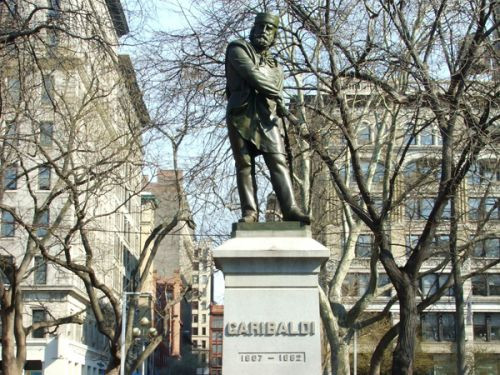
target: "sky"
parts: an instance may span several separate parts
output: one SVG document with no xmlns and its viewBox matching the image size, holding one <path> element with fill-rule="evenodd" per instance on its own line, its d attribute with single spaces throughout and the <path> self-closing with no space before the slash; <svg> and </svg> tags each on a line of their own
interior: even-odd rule
<svg viewBox="0 0 500 375">
<path fill-rule="evenodd" d="M 185 15 L 192 11 L 191 1 L 185 0 L 156 0 L 152 1 L 136 0 L 121 0 L 126 10 L 130 30 L 131 34 L 140 33 L 141 37 L 155 30 L 169 31 L 178 30 L 184 28 L 188 25 Z M 164 141 L 158 140 L 150 150 L 152 158 L 158 159 L 159 155 L 163 155 L 160 161 L 162 168 L 173 168 L 171 157 L 172 153 L 168 141 Z M 197 140 L 188 140 L 184 143 L 189 146 L 181 149 L 179 156 L 181 168 L 189 168 L 189 164 L 192 159 L 193 154 L 192 150 L 196 148 L 196 144 Z M 222 273 L 219 271 L 214 273 L 214 294 L 213 298 L 216 303 L 223 304 L 224 280 Z M 134 41 L 130 39 L 130 44 L 125 37 L 124 44 L 120 50 L 133 56 L 137 53 L 137 49 L 134 45 Z"/>
</svg>

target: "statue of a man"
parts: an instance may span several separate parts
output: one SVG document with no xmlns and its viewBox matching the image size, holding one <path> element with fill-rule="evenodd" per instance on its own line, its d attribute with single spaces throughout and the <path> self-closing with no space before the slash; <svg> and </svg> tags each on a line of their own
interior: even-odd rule
<svg viewBox="0 0 500 375">
<path fill-rule="evenodd" d="M 225 66 L 227 82 L 226 89 L 228 100 L 226 116 L 229 137 L 235 161 L 237 176 L 237 184 L 242 212 L 241 222 L 258 222 L 258 206 L 256 192 L 255 167 L 255 157 L 262 154 L 270 173 L 272 185 L 280 205 L 284 221 L 298 221 L 309 224 L 311 220 L 299 208 L 296 204 L 286 157 L 284 144 L 279 127 L 279 118 L 287 115 L 288 111 L 284 105 L 282 94 L 283 86 L 283 72 L 276 60 L 268 53 L 275 40 L 279 18 L 269 13 L 258 13 L 250 33 L 250 43 L 242 39 L 233 41 L 227 46 Z"/>
</svg>

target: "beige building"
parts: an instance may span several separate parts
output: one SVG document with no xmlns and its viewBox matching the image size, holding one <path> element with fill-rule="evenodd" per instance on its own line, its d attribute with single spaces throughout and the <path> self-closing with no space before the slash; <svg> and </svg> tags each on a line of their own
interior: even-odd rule
<svg viewBox="0 0 500 375">
<path fill-rule="evenodd" d="M 401 171 L 395 182 L 395 197 L 406 190 L 408 196 L 392 209 L 386 234 L 391 244 L 393 255 L 399 265 L 404 265 L 423 230 L 433 206 L 438 186 L 442 140 L 438 130 L 431 125 L 422 129 L 421 124 L 426 121 L 425 109 L 420 109 L 419 122 L 415 128 L 415 109 L 407 108 L 406 113 L 388 114 L 383 106 L 378 107 L 369 87 L 354 84 L 351 104 L 358 106 L 355 131 L 357 151 L 360 159 L 361 173 L 366 182 L 376 210 L 381 210 L 383 187 L 386 167 L 392 168 L 408 144 Z M 326 264 L 323 282 L 329 282 L 340 265 L 347 268 L 341 295 L 346 308 L 350 308 L 365 294 L 370 278 L 370 262 L 374 239 L 373 234 L 339 198 L 332 184 L 332 178 L 324 166 L 317 160 L 312 163 L 313 187 L 312 209 L 314 220 L 313 230 L 317 239 L 331 249 L 331 260 Z M 500 258 L 500 167 L 497 144 L 493 143 L 483 150 L 457 191 L 458 246 L 461 256 L 467 257 L 461 272 L 465 277 Z M 464 283 L 466 349 L 470 366 L 475 370 L 475 374 L 500 375 L 500 266 L 497 264 L 485 271 L 466 279 Z M 455 300 L 452 289 L 447 292 L 421 314 L 415 367 L 418 374 L 455 374 Z M 433 256 L 420 268 L 419 301 L 432 294 L 451 276 L 449 254 L 451 204 L 447 204 L 432 242 Z M 399 307 L 397 303 L 391 309 L 390 319 L 356 333 L 356 340 L 351 339 L 351 372 L 355 354 L 358 374 L 367 374 L 371 354 L 383 333 L 399 319 Z M 350 160 L 350 155 L 338 129 L 323 137 L 331 154 L 337 156 L 335 160 L 341 177 L 352 195 L 361 199 Z M 385 270 L 378 262 L 378 294 L 367 306 L 365 316 L 382 311 L 395 292 L 390 286 Z M 393 163 L 385 164 L 388 144 L 392 147 Z M 395 119 L 398 123 L 395 134 L 389 133 L 389 123 Z M 272 220 L 274 208 L 270 206 L 267 217 Z M 351 254 L 346 262 L 347 249 Z M 308 119 L 314 124 L 314 115 Z M 296 165 L 296 171 L 304 166 Z M 388 366 L 382 372 L 391 371 Z M 393 351 L 390 346 L 387 356 Z"/>
<path fill-rule="evenodd" d="M 157 307 L 157 328 L 164 338 L 154 353 L 154 362 L 156 371 L 175 372 L 177 367 L 182 366 L 182 359 L 192 351 L 191 331 L 192 318 L 195 294 L 187 292 L 193 286 L 192 279 L 198 272 L 196 260 L 196 248 L 193 230 L 184 222 L 179 222 L 164 238 L 160 244 L 154 260 L 153 269 L 153 278 L 156 285 Z M 146 183 L 146 190 L 155 197 L 157 204 L 152 218 L 155 226 L 165 223 L 169 224 L 179 212 L 179 208 L 189 209 L 180 194 L 184 194 L 182 186 L 183 182 L 183 172 L 172 170 L 160 170 L 154 180 Z"/>
<path fill-rule="evenodd" d="M 130 275 L 137 262 L 141 247 L 141 198 L 137 194 L 141 187 L 141 164 L 142 154 L 138 129 L 149 121 L 129 56 L 118 55 L 119 38 L 128 33 L 128 26 L 119 0 L 93 1 L 48 1 L 49 7 L 34 8 L 35 3 L 15 1 L 1 2 L 0 7 L 0 22 L 15 29 L 25 26 L 26 15 L 34 13 L 28 26 L 46 25 L 32 35 L 8 41 L 0 47 L 2 111 L 0 119 L 2 144 L 1 235 L 0 239 L 1 283 L 8 288 L 12 285 L 12 265 L 27 264 L 21 286 L 24 298 L 23 320 L 26 327 L 34 322 L 63 317 L 83 311 L 84 324 L 66 324 L 59 327 L 31 331 L 27 340 L 26 375 L 51 374 L 101 374 L 107 365 L 107 341 L 99 334 L 91 312 L 88 308 L 89 300 L 81 279 L 60 265 L 46 261 L 36 241 L 43 243 L 49 255 L 61 260 L 71 259 L 75 264 L 84 264 L 89 255 L 84 248 L 92 249 L 92 265 L 97 277 L 118 297 L 134 283 Z M 85 241 L 79 234 L 79 224 L 85 227 Z"/>
</svg>

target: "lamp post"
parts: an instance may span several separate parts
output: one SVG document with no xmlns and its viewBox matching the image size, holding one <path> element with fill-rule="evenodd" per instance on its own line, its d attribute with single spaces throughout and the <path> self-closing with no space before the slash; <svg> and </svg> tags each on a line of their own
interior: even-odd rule
<svg viewBox="0 0 500 375">
<path fill-rule="evenodd" d="M 126 345 L 126 337 L 127 315 L 127 304 L 128 296 L 132 295 L 139 296 L 147 296 L 152 299 L 152 292 L 123 292 L 122 313 L 121 341 L 121 354 L 120 375 L 125 375 Z M 134 338 L 138 338 L 142 336 L 142 329 L 137 327 L 133 327 L 132 334 Z M 147 317 L 143 317 L 140 322 L 140 325 L 144 328 L 151 325 L 151 323 Z M 157 332 L 154 327 L 149 327 L 148 334 L 152 336 L 156 336 Z M 142 374 L 144 375 L 144 361 L 142 367 Z M 143 344 L 143 351 L 144 349 L 144 342 Z"/>
<path fill-rule="evenodd" d="M 357 375 L 357 332 L 358 331 L 354 330 L 354 341 L 353 360 L 353 374 L 356 375 Z"/>
</svg>

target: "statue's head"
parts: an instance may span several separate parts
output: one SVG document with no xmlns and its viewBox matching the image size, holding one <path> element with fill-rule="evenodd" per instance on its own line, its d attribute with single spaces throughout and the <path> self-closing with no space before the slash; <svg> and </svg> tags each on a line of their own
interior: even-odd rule
<svg viewBox="0 0 500 375">
<path fill-rule="evenodd" d="M 267 50 L 272 46 L 275 40 L 276 36 L 277 29 L 279 24 L 279 17 L 269 13 L 258 13 L 255 18 L 254 25 L 250 32 L 250 41 L 257 51 Z"/>
</svg>

